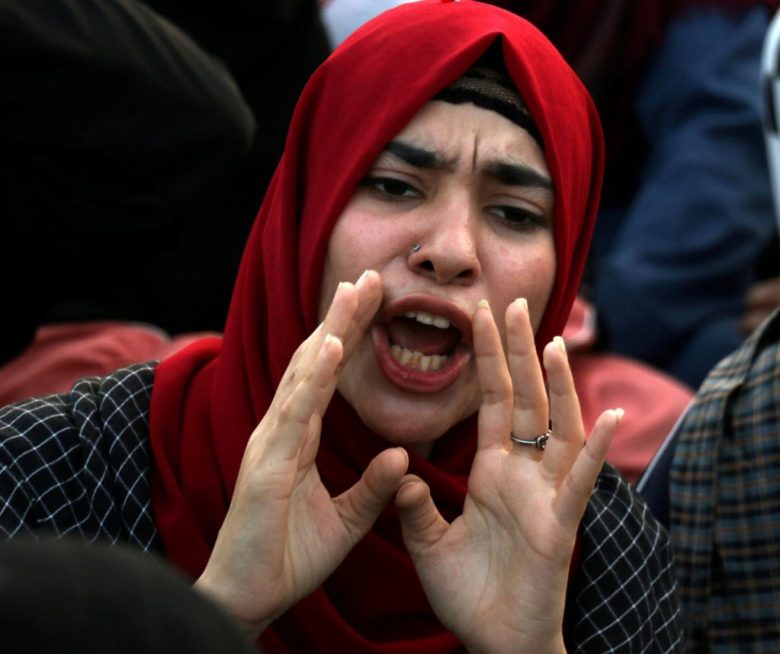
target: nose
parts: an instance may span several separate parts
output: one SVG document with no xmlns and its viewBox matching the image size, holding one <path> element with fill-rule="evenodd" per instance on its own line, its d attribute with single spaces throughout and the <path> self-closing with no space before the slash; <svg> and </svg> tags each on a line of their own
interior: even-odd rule
<svg viewBox="0 0 780 654">
<path fill-rule="evenodd" d="M 411 250 L 408 259 L 408 265 L 417 273 L 435 280 L 437 284 L 471 284 L 480 276 L 481 268 L 478 253 L 479 225 L 477 212 L 465 202 L 441 210 L 430 220 L 427 229 L 421 230 L 418 239 L 419 247 Z"/>
</svg>

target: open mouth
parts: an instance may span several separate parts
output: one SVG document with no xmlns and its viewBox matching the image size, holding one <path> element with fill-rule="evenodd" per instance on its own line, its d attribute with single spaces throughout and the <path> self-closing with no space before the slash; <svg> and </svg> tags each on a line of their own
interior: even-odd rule
<svg viewBox="0 0 780 654">
<path fill-rule="evenodd" d="M 454 383 L 471 358 L 471 321 L 467 315 L 450 301 L 434 296 L 405 296 L 386 306 L 374 331 L 374 341 L 380 368 L 386 377 L 397 386 L 417 392 L 436 392 Z"/>
<path fill-rule="evenodd" d="M 462 337 L 462 332 L 452 325 L 449 319 L 423 311 L 408 311 L 403 315 L 394 319 L 386 325 L 392 354 L 395 360 L 403 366 L 420 370 L 424 372 L 440 370 L 453 354 Z"/>
</svg>

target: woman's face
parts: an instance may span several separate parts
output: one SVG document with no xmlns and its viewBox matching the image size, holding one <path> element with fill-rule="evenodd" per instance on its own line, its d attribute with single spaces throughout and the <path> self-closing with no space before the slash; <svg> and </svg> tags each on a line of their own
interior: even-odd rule
<svg viewBox="0 0 780 654">
<path fill-rule="evenodd" d="M 524 129 L 497 113 L 468 104 L 451 104 L 434 100 L 426 105 L 376 159 L 338 220 L 329 241 L 321 296 L 320 319 L 324 317 L 339 281 L 355 281 L 366 268 L 381 273 L 384 297 L 381 309 L 339 377 L 338 390 L 370 428 L 394 444 L 415 446 L 422 451 L 443 433 L 478 409 L 481 399 L 469 322 L 480 298 L 488 299 L 505 343 L 504 310 L 517 297 L 526 297 L 535 330 L 539 325 L 554 282 L 556 266 L 553 233 L 554 192 L 542 150 Z"/>
</svg>

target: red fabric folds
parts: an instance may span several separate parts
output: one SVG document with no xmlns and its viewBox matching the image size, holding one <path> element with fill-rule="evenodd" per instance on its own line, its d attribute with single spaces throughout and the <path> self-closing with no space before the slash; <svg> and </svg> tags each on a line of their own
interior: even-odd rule
<svg viewBox="0 0 780 654">
<path fill-rule="evenodd" d="M 396 8 L 364 26 L 332 54 L 307 84 L 293 117 L 286 148 L 252 230 L 241 265 L 222 342 L 198 343 L 159 365 L 152 394 L 151 437 L 156 470 L 152 481 L 154 514 L 168 558 L 195 577 L 202 571 L 228 506 L 247 439 L 264 414 L 294 350 L 315 327 L 325 251 L 330 232 L 358 182 L 383 147 L 435 93 L 458 77 L 497 38 L 502 39 L 506 65 L 543 135 L 547 164 L 555 185 L 556 282 L 538 334 L 539 347 L 562 330 L 579 285 L 598 204 L 603 162 L 603 147 L 598 119 L 588 93 L 547 40 L 530 24 L 499 8 L 467 0 L 448 2 L 425 0 Z M 433 616 L 401 540 L 398 520 L 391 506 L 325 585 L 277 620 L 261 639 L 266 651 L 453 652 L 461 647 Z M 324 483 L 334 495 L 354 483 L 372 457 L 388 444 L 368 430 L 337 394 L 324 420 L 318 467 Z M 428 481 L 440 510 L 450 519 L 460 514 L 477 436 L 473 416 L 439 439 L 428 461 L 412 456 L 411 469 Z"/>
</svg>

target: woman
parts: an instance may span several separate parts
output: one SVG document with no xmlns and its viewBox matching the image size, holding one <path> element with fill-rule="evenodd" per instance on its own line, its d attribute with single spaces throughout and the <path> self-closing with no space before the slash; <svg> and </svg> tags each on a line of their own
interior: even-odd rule
<svg viewBox="0 0 780 654">
<path fill-rule="evenodd" d="M 3 417 L 15 466 L 30 453 L 31 420 L 57 428 L 72 401 L 74 422 L 91 411 L 130 455 L 106 472 L 94 469 L 99 453 L 86 459 L 96 487 L 85 490 L 86 504 L 51 507 L 59 486 L 31 509 L 20 496 L 33 493 L 23 482 L 0 519 L 9 533 L 24 530 L 36 519 L 56 529 L 132 540 L 163 552 L 224 606 L 267 651 L 592 651 L 671 651 L 679 640 L 672 566 L 665 536 L 614 470 L 599 471 L 621 411 L 605 411 L 585 446 L 579 410 L 559 333 L 577 291 L 598 201 L 603 156 L 599 123 L 586 91 L 550 44 L 528 23 L 500 9 L 473 2 L 423 1 L 388 12 L 358 31 L 315 73 L 298 104 L 283 157 L 250 237 L 237 281 L 224 337 L 197 343 L 155 368 L 144 366 L 77 387 L 71 397 L 9 409 Z M 144 446 L 152 442 L 151 511 L 145 501 Z M 550 396 L 549 404 L 539 357 L 543 356 Z M 108 459 L 120 449 L 113 444 L 105 446 Z"/>
</svg>

